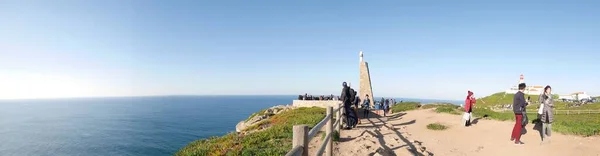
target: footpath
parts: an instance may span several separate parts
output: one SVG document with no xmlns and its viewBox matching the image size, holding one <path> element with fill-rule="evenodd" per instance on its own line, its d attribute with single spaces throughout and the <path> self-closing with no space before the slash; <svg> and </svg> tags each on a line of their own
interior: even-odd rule
<svg viewBox="0 0 600 156">
<path fill-rule="evenodd" d="M 522 136 L 521 140 L 526 143 L 522 145 L 515 145 L 509 140 L 514 122 L 490 120 L 478 118 L 474 119 L 472 127 L 464 127 L 461 123 L 461 116 L 435 112 L 431 109 L 396 113 L 384 117 L 371 113 L 369 118 L 361 118 L 361 124 L 351 130 L 342 130 L 339 142 L 335 142 L 334 155 L 347 156 L 381 155 L 385 156 L 406 155 L 432 155 L 455 156 L 478 155 L 486 156 L 495 155 L 530 155 L 563 156 L 567 155 L 588 156 L 600 156 L 600 136 L 584 137 L 569 135 L 565 135 L 554 132 L 550 141 L 541 144 L 539 131 L 533 129 L 533 123 L 526 126 L 528 132 Z M 445 130 L 437 131 L 431 130 L 426 127 L 429 123 L 440 123 L 450 127 Z"/>
</svg>

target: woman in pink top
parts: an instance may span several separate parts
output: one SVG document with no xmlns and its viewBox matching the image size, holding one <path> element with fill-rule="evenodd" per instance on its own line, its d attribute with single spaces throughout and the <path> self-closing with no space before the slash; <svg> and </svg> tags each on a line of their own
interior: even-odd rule
<svg viewBox="0 0 600 156">
<path fill-rule="evenodd" d="M 476 102 L 476 100 L 474 96 L 473 97 L 473 92 L 469 91 L 468 92 L 468 96 L 466 97 L 465 104 L 465 112 L 470 114 L 472 111 L 472 109 L 474 105 Z M 471 118 L 470 118 L 466 121 L 465 126 L 470 126 L 471 124 Z"/>
</svg>

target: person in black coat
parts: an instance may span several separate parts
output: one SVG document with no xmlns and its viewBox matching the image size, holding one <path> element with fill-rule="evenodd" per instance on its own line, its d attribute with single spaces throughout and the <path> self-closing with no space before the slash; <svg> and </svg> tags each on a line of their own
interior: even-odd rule
<svg viewBox="0 0 600 156">
<path fill-rule="evenodd" d="M 354 102 L 354 112 L 357 119 L 357 124 L 361 124 L 361 122 L 357 113 L 358 111 L 359 105 L 361 100 L 360 99 L 356 92 L 356 90 L 354 94 L 356 95 Z"/>
<path fill-rule="evenodd" d="M 345 112 L 346 120 L 346 125 L 347 125 L 346 129 L 351 129 L 351 128 L 356 126 L 357 120 L 358 120 L 353 109 L 351 107 L 353 98 L 352 96 L 353 92 L 351 92 L 351 88 L 348 86 L 347 86 L 346 82 L 343 82 L 343 87 L 341 95 L 341 97 L 340 97 L 343 103 L 343 106 L 346 113 Z"/>
</svg>

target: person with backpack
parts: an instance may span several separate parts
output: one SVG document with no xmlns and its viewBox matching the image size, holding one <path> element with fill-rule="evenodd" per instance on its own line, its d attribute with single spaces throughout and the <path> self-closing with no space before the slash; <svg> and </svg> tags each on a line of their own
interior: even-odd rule
<svg viewBox="0 0 600 156">
<path fill-rule="evenodd" d="M 352 105 L 356 105 L 355 102 L 357 97 L 356 94 L 357 93 L 354 89 L 350 87 L 349 93 L 351 94 L 349 95 L 351 99 L 351 104 L 347 106 L 345 106 L 345 111 L 347 112 L 346 117 L 349 124 L 348 123 L 349 128 L 357 127 L 356 126 L 358 121 L 358 117 L 356 111 L 355 112 L 353 108 L 352 110 Z"/>
<path fill-rule="evenodd" d="M 474 97 L 473 92 L 469 91 L 468 90 L 468 94 L 465 100 L 465 113 L 469 114 L 468 115 L 467 120 L 466 118 L 465 126 L 471 126 L 471 122 L 472 112 L 473 107 L 476 102 L 476 99 Z M 466 114 L 465 115 L 466 117 Z"/>
<path fill-rule="evenodd" d="M 346 129 L 350 129 L 350 128 L 355 126 L 357 117 L 354 117 L 354 113 L 355 114 L 351 108 L 353 97 L 352 98 L 353 90 L 345 83 L 347 82 L 343 82 L 343 87 L 341 95 L 341 99 L 343 103 L 344 111 L 345 109 L 346 122 L 347 126 Z"/>
</svg>

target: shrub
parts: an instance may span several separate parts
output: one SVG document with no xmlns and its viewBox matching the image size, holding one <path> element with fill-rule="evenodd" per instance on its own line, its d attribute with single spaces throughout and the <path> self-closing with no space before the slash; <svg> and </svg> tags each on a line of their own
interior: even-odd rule
<svg viewBox="0 0 600 156">
<path fill-rule="evenodd" d="M 442 124 L 438 123 L 430 123 L 432 124 L 428 124 L 427 127 L 428 129 L 433 130 L 444 130 L 448 128 L 448 127 Z"/>
<path fill-rule="evenodd" d="M 338 142 L 340 138 L 340 133 L 337 131 L 333 131 L 332 138 L 333 136 L 333 141 L 336 142 Z M 326 132 L 320 132 L 321 134 L 321 140 L 324 140 L 326 136 L 325 133 Z"/>
</svg>

